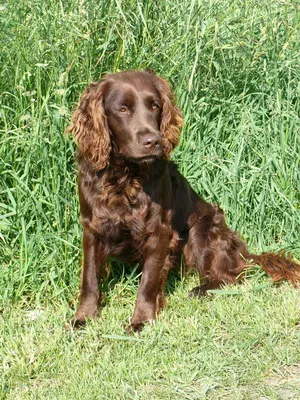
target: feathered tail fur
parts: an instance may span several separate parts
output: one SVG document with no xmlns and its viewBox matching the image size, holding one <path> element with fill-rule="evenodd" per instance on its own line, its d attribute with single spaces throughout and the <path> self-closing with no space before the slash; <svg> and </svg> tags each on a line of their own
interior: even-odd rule
<svg viewBox="0 0 300 400">
<path fill-rule="evenodd" d="M 298 286 L 298 282 L 300 281 L 300 265 L 294 262 L 289 256 L 285 256 L 281 253 L 277 254 L 269 253 L 270 252 L 265 252 L 260 255 L 250 254 L 246 257 L 250 260 L 253 260 L 254 263 L 262 267 L 263 270 L 271 277 L 274 282 L 277 282 L 282 280 L 286 280 L 290 282 L 295 286 Z"/>
</svg>

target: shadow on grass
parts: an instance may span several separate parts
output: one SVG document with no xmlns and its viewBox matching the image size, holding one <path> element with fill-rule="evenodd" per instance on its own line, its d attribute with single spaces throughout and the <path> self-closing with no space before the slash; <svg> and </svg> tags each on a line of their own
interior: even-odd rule
<svg viewBox="0 0 300 400">
<path fill-rule="evenodd" d="M 114 290 L 115 286 L 121 282 L 127 282 L 137 287 L 138 287 L 142 273 L 141 269 L 139 264 L 124 264 L 118 261 L 114 260 L 110 260 L 110 270 L 108 274 L 104 279 L 102 286 L 102 291 L 107 295 Z M 178 284 L 182 279 L 184 275 L 183 268 L 182 266 L 175 269 L 175 268 L 171 270 L 168 276 L 165 289 L 165 294 L 168 295 L 173 294 Z"/>
</svg>

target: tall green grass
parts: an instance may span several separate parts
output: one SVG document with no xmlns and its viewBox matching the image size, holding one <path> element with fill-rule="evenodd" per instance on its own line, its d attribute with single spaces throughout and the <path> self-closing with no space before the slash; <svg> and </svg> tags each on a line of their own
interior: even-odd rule
<svg viewBox="0 0 300 400">
<path fill-rule="evenodd" d="M 285 249 L 299 256 L 299 159 L 299 48 L 298 41 L 299 13 L 297 2 L 237 1 L 182 1 L 178 2 L 124 1 L 10 1 L 0 7 L 1 35 L 1 126 L 0 161 L 1 295 L 5 298 L 28 299 L 36 296 L 45 299 L 54 295 L 68 299 L 78 285 L 80 234 L 76 188 L 75 149 L 70 139 L 64 140 L 63 133 L 78 98 L 88 83 L 101 77 L 107 72 L 133 68 L 151 68 L 172 82 L 185 119 L 181 142 L 174 156 L 179 167 L 199 194 L 209 201 L 220 203 L 227 213 L 229 223 L 250 243 L 254 250 L 271 249 Z"/>
</svg>

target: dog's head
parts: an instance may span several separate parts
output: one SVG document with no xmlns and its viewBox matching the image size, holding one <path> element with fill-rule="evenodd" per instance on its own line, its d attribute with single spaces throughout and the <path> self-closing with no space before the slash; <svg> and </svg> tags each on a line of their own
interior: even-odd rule
<svg viewBox="0 0 300 400">
<path fill-rule="evenodd" d="M 169 84 L 163 79 L 148 71 L 127 71 L 119 73 L 107 75 L 102 81 L 91 84 L 82 95 L 78 108 L 73 115 L 71 123 L 67 130 L 72 133 L 79 146 L 80 151 L 96 170 L 101 170 L 107 166 L 112 153 L 140 163 L 153 161 L 157 158 L 167 158 L 173 149 L 178 143 L 182 119 L 180 111 L 175 104 L 174 97 Z"/>
</svg>

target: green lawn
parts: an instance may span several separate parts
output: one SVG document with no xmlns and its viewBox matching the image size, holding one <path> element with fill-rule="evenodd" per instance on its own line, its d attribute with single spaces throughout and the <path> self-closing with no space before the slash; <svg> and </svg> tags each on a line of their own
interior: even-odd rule
<svg viewBox="0 0 300 400">
<path fill-rule="evenodd" d="M 245 238 L 253 251 L 287 251 L 300 260 L 299 234 L 300 230 L 299 196 L 300 190 L 299 49 L 300 9 L 297 1 L 244 1 L 216 0 L 146 1 L 121 0 L 57 1 L 9 0 L 0 5 L 0 95 L 0 399 L 243 399 L 300 399 L 300 370 L 299 291 L 287 284 L 273 285 L 257 268 L 250 272 L 248 280 L 237 288 L 229 287 L 215 295 L 200 300 L 188 299 L 187 292 L 198 283 L 195 275 L 182 279 L 171 276 L 167 288 L 167 305 L 155 325 L 146 327 L 141 335 L 126 335 L 124 328 L 133 310 L 139 277 L 133 268 L 116 263 L 105 284 L 107 300 L 100 319 L 89 323 L 85 330 L 73 331 L 64 327 L 77 303 L 81 254 L 81 235 L 76 184 L 75 145 L 63 133 L 81 93 L 87 84 L 109 72 L 132 68 L 151 68 L 172 83 L 185 118 L 181 141 L 173 157 L 182 172 L 201 196 L 211 202 L 218 202 L 226 212 L 228 223 Z"/>
</svg>

